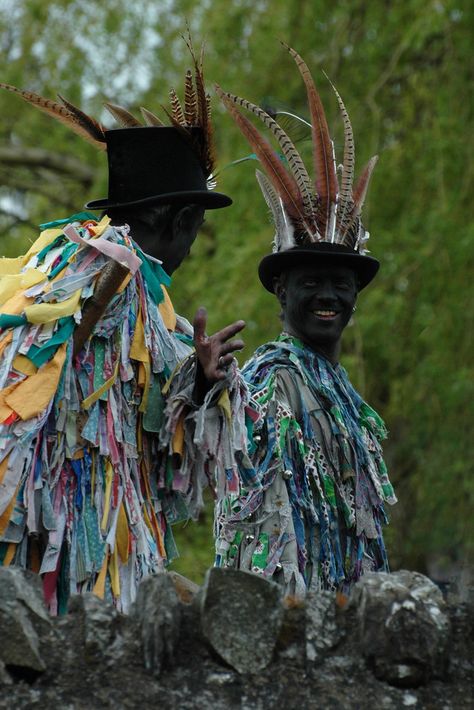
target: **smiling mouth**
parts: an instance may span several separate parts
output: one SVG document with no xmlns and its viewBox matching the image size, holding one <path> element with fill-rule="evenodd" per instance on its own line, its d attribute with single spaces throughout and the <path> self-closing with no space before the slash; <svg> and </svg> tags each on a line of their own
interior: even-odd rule
<svg viewBox="0 0 474 710">
<path fill-rule="evenodd" d="M 313 313 L 316 317 L 326 320 L 330 320 L 334 318 L 338 315 L 335 311 L 329 310 L 314 310 Z"/>
</svg>

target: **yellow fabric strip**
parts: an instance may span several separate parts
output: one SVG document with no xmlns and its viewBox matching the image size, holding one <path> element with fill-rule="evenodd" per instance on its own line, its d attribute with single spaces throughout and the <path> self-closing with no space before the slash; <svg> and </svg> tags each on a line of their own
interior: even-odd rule
<svg viewBox="0 0 474 710">
<path fill-rule="evenodd" d="M 6 404 L 6 397 L 13 393 L 20 383 L 15 383 L 8 386 L 0 391 L 0 423 L 6 420 L 13 412 L 12 408 Z"/>
<path fill-rule="evenodd" d="M 30 306 L 34 299 L 25 297 L 21 291 L 19 291 L 8 300 L 8 301 L 4 303 L 1 309 L 1 314 L 15 315 L 22 314 L 26 307 Z"/>
<path fill-rule="evenodd" d="M 45 274 L 38 270 L 34 269 L 28 269 L 24 272 L 13 275 L 7 275 L 0 279 L 0 304 L 4 303 L 18 291 L 27 289 L 46 280 Z"/>
<path fill-rule="evenodd" d="M 105 594 L 105 585 L 106 577 L 108 562 L 108 552 L 106 551 L 104 556 L 104 560 L 99 574 L 93 588 L 93 594 L 102 599 L 104 598 Z"/>
<path fill-rule="evenodd" d="M 24 256 L 20 256 L 15 258 L 10 258 L 4 257 L 0 258 L 0 277 L 8 275 L 18 274 L 24 265 Z"/>
<path fill-rule="evenodd" d="M 166 289 L 162 283 L 161 287 L 164 295 L 164 301 L 160 303 L 158 307 L 164 322 L 166 328 L 170 331 L 175 331 L 177 321 L 175 311 L 168 293 Z"/>
<path fill-rule="evenodd" d="M 3 481 L 8 465 L 9 458 L 10 454 L 9 454 L 1 461 L 0 466 L 0 486 Z"/>
<path fill-rule="evenodd" d="M 47 323 L 58 320 L 60 318 L 72 315 L 78 310 L 82 289 L 78 289 L 70 298 L 58 303 L 42 303 L 29 306 L 25 308 L 25 314 L 29 322 L 35 324 Z"/>
<path fill-rule="evenodd" d="M 179 454 L 182 458 L 184 447 L 184 430 L 183 417 L 181 416 L 177 423 L 177 425 L 173 436 L 172 443 L 172 450 L 174 454 Z"/>
<path fill-rule="evenodd" d="M 106 533 L 108 519 L 111 505 L 111 495 L 113 476 L 113 468 L 111 462 L 107 459 L 106 466 L 106 470 L 105 474 L 106 484 L 104 496 L 104 501 L 105 501 L 102 519 L 101 522 L 101 529 L 102 533 Z"/>
<path fill-rule="evenodd" d="M 37 372 L 38 368 L 29 358 L 19 353 L 14 359 L 12 365 L 13 369 L 14 369 L 22 374 L 29 376 L 34 374 Z"/>
<path fill-rule="evenodd" d="M 101 397 L 114 383 L 118 375 L 120 361 L 118 357 L 112 376 L 105 382 L 95 391 L 85 399 L 83 400 L 82 405 L 82 409 L 87 409 Z"/>
<path fill-rule="evenodd" d="M 132 275 L 130 271 L 126 276 L 117 290 L 116 294 L 119 294 L 123 292 L 129 283 L 132 278 Z"/>
<path fill-rule="evenodd" d="M 9 344 L 11 343 L 13 336 L 13 332 L 10 330 L 0 342 L 0 356 L 2 356 L 4 351 Z"/>
<path fill-rule="evenodd" d="M 88 227 L 89 231 L 91 231 L 95 238 L 100 237 L 106 230 L 110 226 L 111 218 L 106 215 L 104 216 L 97 225 Z"/>
<path fill-rule="evenodd" d="M 119 509 L 116 534 L 116 546 L 120 559 L 123 564 L 127 563 L 129 556 L 129 535 L 128 520 L 123 502 L 122 502 Z"/>
<path fill-rule="evenodd" d="M 142 362 L 150 362 L 150 356 L 145 341 L 145 334 L 141 308 L 140 310 L 137 319 L 134 333 L 130 350 L 130 358 Z"/>
<path fill-rule="evenodd" d="M 15 504 L 18 491 L 18 486 L 17 486 L 14 494 L 10 502 L 4 511 L 0 518 L 0 537 L 3 537 L 4 533 L 8 526 Z"/>
<path fill-rule="evenodd" d="M 23 263 L 27 263 L 28 260 L 34 255 L 38 253 L 45 247 L 51 243 L 54 239 L 62 234 L 62 229 L 58 228 L 52 228 L 43 231 L 38 238 L 32 245 L 28 251 L 23 258 Z"/>
<path fill-rule="evenodd" d="M 3 561 L 3 565 L 4 567 L 8 567 L 11 563 L 15 554 L 17 546 L 17 543 L 12 542 L 9 545 Z"/>
<path fill-rule="evenodd" d="M 221 393 L 218 399 L 217 403 L 219 407 L 225 414 L 228 421 L 231 421 L 232 417 L 230 401 L 228 391 L 226 387 Z"/>
<path fill-rule="evenodd" d="M 145 412 L 147 408 L 148 397 L 150 388 L 151 371 L 151 367 L 150 363 L 140 363 L 139 367 L 141 371 L 143 367 L 143 390 L 142 399 L 139 408 L 139 412 Z"/>
<path fill-rule="evenodd" d="M 33 375 L 32 375 L 19 384 L 13 392 L 5 397 L 5 403 L 19 415 L 23 420 L 27 420 L 43 411 L 54 395 L 56 391 L 65 361 L 67 344 L 63 343 L 58 349 L 52 359 L 44 365 Z"/>
</svg>

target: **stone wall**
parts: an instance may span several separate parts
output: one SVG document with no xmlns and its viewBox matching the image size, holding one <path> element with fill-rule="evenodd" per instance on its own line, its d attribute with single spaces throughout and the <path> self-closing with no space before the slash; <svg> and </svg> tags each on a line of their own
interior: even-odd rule
<svg viewBox="0 0 474 710">
<path fill-rule="evenodd" d="M 35 575 L 11 568 L 0 568 L 0 708 L 139 708 L 147 706 L 166 710 L 250 708 L 254 709 L 359 708 L 473 708 L 474 615 L 472 601 L 444 600 L 439 588 L 423 575 L 405 571 L 390 574 L 369 574 L 356 586 L 350 599 L 327 592 L 309 595 L 305 603 L 280 598 L 280 587 L 252 574 L 230 570 L 210 569 L 202 589 L 174 573 L 148 578 L 142 584 L 130 616 L 119 615 L 112 607 L 89 594 L 72 598 L 67 616 L 50 618 L 43 607 L 40 581 Z"/>
</svg>

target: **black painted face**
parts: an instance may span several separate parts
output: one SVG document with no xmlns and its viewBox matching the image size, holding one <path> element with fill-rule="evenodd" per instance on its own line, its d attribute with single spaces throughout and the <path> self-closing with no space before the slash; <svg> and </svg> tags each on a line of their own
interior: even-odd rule
<svg viewBox="0 0 474 710">
<path fill-rule="evenodd" d="M 190 205 L 177 207 L 157 205 L 149 207 L 128 215 L 124 221 L 128 221 L 131 227 L 131 235 L 145 252 L 161 260 L 165 271 L 170 275 L 177 269 L 188 254 L 202 224 L 204 215 L 204 208 L 198 205 Z"/>
<path fill-rule="evenodd" d="M 276 292 L 282 306 L 285 329 L 317 351 L 337 346 L 344 329 L 350 320 L 357 298 L 357 287 L 356 276 L 350 268 L 334 266 L 319 266 L 301 265 L 288 272 L 285 278 L 277 285 Z"/>
</svg>

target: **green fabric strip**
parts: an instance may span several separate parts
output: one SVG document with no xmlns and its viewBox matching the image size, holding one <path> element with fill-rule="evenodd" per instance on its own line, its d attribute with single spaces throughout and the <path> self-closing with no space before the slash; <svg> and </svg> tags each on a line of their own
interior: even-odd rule
<svg viewBox="0 0 474 710">
<path fill-rule="evenodd" d="M 27 323 L 27 319 L 25 315 L 20 315 L 0 314 L 0 329 L 14 328 L 18 327 Z"/>
<path fill-rule="evenodd" d="M 39 227 L 41 231 L 48 229 L 57 227 L 68 224 L 74 222 L 81 222 L 90 220 L 97 221 L 97 217 L 98 216 L 86 211 L 85 211 L 74 214 L 67 218 L 40 224 Z"/>
<path fill-rule="evenodd" d="M 74 329 L 75 323 L 74 319 L 71 315 L 70 317 L 59 319 L 59 328 L 50 340 L 42 346 L 40 347 L 32 345 L 28 351 L 27 356 L 38 368 L 53 357 L 60 345 L 66 341 L 71 335 Z"/>
</svg>

